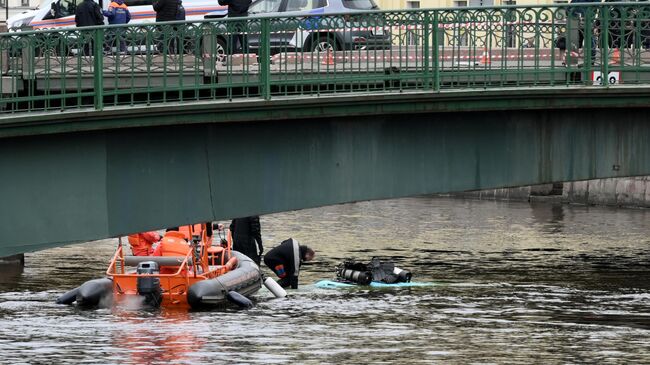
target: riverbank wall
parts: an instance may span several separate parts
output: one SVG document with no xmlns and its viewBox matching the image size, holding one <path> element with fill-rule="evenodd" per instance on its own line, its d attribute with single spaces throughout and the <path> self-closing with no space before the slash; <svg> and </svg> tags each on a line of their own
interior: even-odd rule
<svg viewBox="0 0 650 365">
<path fill-rule="evenodd" d="M 627 207 L 641 207 L 650 208 L 650 176 L 618 178 L 592 180 L 538 185 L 512 188 L 494 189 L 456 193 L 451 196 L 491 200 L 505 200 L 539 202 L 549 202 Z"/>
</svg>

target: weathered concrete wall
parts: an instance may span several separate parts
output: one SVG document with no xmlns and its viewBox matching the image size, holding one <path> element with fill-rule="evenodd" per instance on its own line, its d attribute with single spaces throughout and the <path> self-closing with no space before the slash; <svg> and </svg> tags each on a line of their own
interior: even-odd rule
<svg viewBox="0 0 650 365">
<path fill-rule="evenodd" d="M 492 200 L 541 201 L 549 201 L 569 203 L 632 207 L 650 207 L 650 175 L 641 177 L 601 179 L 563 183 L 560 190 L 558 185 L 548 184 L 523 187 L 500 189 L 493 189 L 452 194 L 454 196 Z"/>
<path fill-rule="evenodd" d="M 3 257 L 0 257 L 0 266 L 5 265 L 17 265 L 24 266 L 24 254 L 18 254 L 16 255 L 7 256 Z"/>
<path fill-rule="evenodd" d="M 453 193 L 451 195 L 471 198 L 493 200 L 505 200 L 526 201 L 531 200 L 531 197 L 543 197 L 561 194 L 562 190 L 554 186 L 554 184 L 543 184 L 541 185 L 537 185 L 520 187 L 508 188 L 492 189 L 476 191 Z"/>
<path fill-rule="evenodd" d="M 592 180 L 576 182 L 564 183 L 563 200 L 571 203 L 639 207 L 650 207 L 650 176 L 640 177 Z"/>
<path fill-rule="evenodd" d="M 471 198 L 490 200 L 520 200 L 524 201 L 528 200 L 534 187 L 528 186 L 526 187 L 507 188 L 495 189 L 490 189 L 486 190 L 455 193 L 451 194 L 454 196 L 459 196 Z"/>
</svg>

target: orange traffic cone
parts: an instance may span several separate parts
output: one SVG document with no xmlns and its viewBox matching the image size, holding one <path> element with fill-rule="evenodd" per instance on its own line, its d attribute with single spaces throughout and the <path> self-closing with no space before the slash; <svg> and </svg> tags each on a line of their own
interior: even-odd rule
<svg viewBox="0 0 650 365">
<path fill-rule="evenodd" d="M 320 62 L 324 65 L 335 65 L 333 53 L 331 48 L 328 48 L 327 54 L 322 58 L 322 62 Z"/>
<path fill-rule="evenodd" d="M 491 64 L 491 60 L 490 55 L 488 51 L 487 46 L 484 50 L 482 55 L 480 59 L 480 64 Z"/>
<path fill-rule="evenodd" d="M 617 48 L 615 48 L 610 58 L 609 64 L 611 65 L 615 65 L 620 63 L 621 59 L 620 50 Z"/>
</svg>

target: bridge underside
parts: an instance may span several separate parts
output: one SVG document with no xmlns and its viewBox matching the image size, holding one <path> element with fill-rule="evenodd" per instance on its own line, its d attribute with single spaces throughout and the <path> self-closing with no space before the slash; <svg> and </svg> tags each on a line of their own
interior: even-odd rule
<svg viewBox="0 0 650 365">
<path fill-rule="evenodd" d="M 524 109 L 471 111 L 448 113 L 418 109 L 419 102 L 411 101 L 411 112 L 346 116 L 330 115 L 321 110 L 323 117 L 283 118 L 281 114 L 251 122 L 203 122 L 202 116 L 188 115 L 182 125 L 183 109 L 174 114 L 145 117 L 159 120 L 161 125 L 146 125 L 134 119 L 129 122 L 141 127 L 97 130 L 41 135 L 5 136 L 0 144 L 0 199 L 0 223 L 3 234 L 0 240 L 0 256 L 58 246 L 75 241 L 86 241 L 175 225 L 349 202 L 437 193 L 599 178 L 650 174 L 650 123 L 647 119 L 648 108 Z M 177 125 L 164 125 L 166 120 L 174 120 Z M 125 121 L 115 118 L 116 127 Z"/>
</svg>

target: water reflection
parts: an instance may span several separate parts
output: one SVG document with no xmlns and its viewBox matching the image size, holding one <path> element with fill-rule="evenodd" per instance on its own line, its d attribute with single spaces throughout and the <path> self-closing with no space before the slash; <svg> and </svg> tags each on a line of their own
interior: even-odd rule
<svg viewBox="0 0 650 365">
<path fill-rule="evenodd" d="M 188 324 L 191 318 L 187 310 L 183 311 L 177 310 L 161 310 L 148 313 L 141 310 L 133 310 L 114 308 L 113 311 L 116 324 L 111 334 L 114 347 L 122 350 L 128 357 L 128 362 L 133 364 L 170 363 L 191 363 L 195 355 L 205 344 L 199 332 L 201 328 L 191 328 Z"/>
<path fill-rule="evenodd" d="M 530 205 L 532 218 L 541 226 L 541 229 L 545 232 L 551 234 L 558 234 L 562 232 L 563 228 L 564 212 L 565 206 L 561 204 L 534 203 Z"/>
<path fill-rule="evenodd" d="M 127 309 L 87 311 L 52 304 L 56 295 L 88 279 L 101 276 L 117 242 L 108 240 L 28 254 L 26 270 L 0 281 L 0 362 L 18 363 L 27 361 L 35 363 L 88 362 L 165 364 L 176 363 L 310 363 L 317 364 L 364 363 L 469 363 L 475 361 L 497 363 L 528 363 L 535 358 L 541 363 L 647 362 L 650 350 L 650 221 L 646 210 L 444 199 L 426 197 L 350 204 L 262 216 L 264 242 L 267 249 L 292 236 L 318 250 L 317 261 L 301 270 L 302 287 L 285 300 L 274 300 L 266 290 L 259 291 L 256 307 L 248 311 L 226 308 L 210 312 L 174 312 Z M 335 277 L 334 267 L 347 257 L 368 261 L 373 256 L 394 257 L 397 265 L 411 270 L 416 281 L 434 282 L 436 286 L 406 289 L 379 289 L 324 290 L 308 284 Z"/>
<path fill-rule="evenodd" d="M 18 287 L 24 270 L 23 266 L 20 264 L 12 263 L 4 264 L 0 263 L 0 273 L 2 273 L 0 276 L 0 288 L 5 288 L 5 290 L 10 290 L 14 289 Z"/>
</svg>

